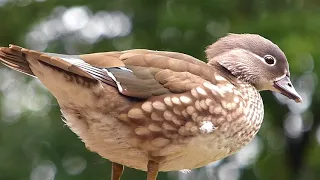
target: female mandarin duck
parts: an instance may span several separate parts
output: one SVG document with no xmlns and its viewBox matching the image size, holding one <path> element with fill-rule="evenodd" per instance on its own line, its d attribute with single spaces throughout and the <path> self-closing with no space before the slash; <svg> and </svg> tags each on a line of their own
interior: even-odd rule
<svg viewBox="0 0 320 180">
<path fill-rule="evenodd" d="M 119 180 L 123 171 L 123 165 L 129 167 L 147 171 L 147 180 L 155 180 L 159 171 L 171 171 L 201 167 L 235 153 L 249 142 L 255 135 L 259 129 L 264 116 L 263 103 L 258 91 L 269 90 L 281 93 L 297 102 L 303 101 L 291 83 L 288 63 L 286 57 L 279 47 L 270 41 L 258 35 L 248 34 L 229 34 L 207 48 L 206 52 L 208 63 L 203 62 L 193 57 L 181 53 L 138 49 L 118 52 L 107 52 L 79 55 L 65 55 L 39 52 L 12 45 L 0 48 L 0 61 L 12 69 L 38 78 L 48 89 L 58 101 L 66 124 L 82 139 L 88 149 L 97 153 L 113 162 L 112 171 L 112 180 Z"/>
</svg>

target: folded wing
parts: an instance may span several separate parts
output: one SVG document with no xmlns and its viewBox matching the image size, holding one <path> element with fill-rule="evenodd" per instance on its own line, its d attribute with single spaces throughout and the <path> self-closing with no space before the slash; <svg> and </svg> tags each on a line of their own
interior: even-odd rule
<svg viewBox="0 0 320 180">
<path fill-rule="evenodd" d="M 99 81 L 106 85 L 117 87 L 121 94 L 128 96 L 139 98 L 147 98 L 153 96 L 169 93 L 181 93 L 192 89 L 206 81 L 211 81 L 210 73 L 211 69 L 203 62 L 186 54 L 171 52 L 146 50 L 140 49 L 117 52 L 111 52 L 77 55 L 65 55 L 49 53 L 43 53 L 19 47 L 11 44 L 9 48 L 3 47 L 0 50 L 0 59 L 3 64 L 13 69 L 30 75 L 35 76 L 30 67 L 30 63 L 27 59 L 34 58 L 46 65 L 72 73 L 82 77 Z"/>
</svg>

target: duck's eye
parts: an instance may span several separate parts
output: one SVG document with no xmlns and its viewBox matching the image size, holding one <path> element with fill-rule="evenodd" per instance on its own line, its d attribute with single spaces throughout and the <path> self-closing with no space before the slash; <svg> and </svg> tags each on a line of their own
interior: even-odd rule
<svg viewBox="0 0 320 180">
<path fill-rule="evenodd" d="M 273 65 L 277 62 L 276 61 L 274 57 L 270 55 L 268 55 L 264 56 L 264 58 L 265 62 L 269 65 Z"/>
</svg>

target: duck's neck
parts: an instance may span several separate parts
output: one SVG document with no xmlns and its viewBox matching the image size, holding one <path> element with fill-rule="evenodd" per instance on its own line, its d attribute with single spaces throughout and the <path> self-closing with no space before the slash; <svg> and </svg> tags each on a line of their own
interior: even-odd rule
<svg viewBox="0 0 320 180">
<path fill-rule="evenodd" d="M 245 83 L 241 81 L 236 78 L 229 70 L 217 63 L 211 64 L 213 63 L 208 63 L 208 65 L 213 67 L 216 71 L 224 77 L 230 82 L 237 87 L 238 87 L 238 85 L 243 83 Z"/>
<path fill-rule="evenodd" d="M 216 70 L 224 77 L 235 86 L 237 87 L 240 92 L 242 97 L 247 103 L 245 104 L 247 120 L 260 125 L 262 121 L 264 112 L 263 109 L 263 102 L 259 92 L 258 91 L 254 86 L 247 82 L 237 79 L 229 70 L 217 63 L 209 64 L 208 62 L 208 65 L 213 67 Z M 254 114 L 258 114 L 262 117 L 250 117 Z"/>
<path fill-rule="evenodd" d="M 262 122 L 264 114 L 263 102 L 259 92 L 257 91 L 255 87 L 249 84 L 240 84 L 240 86 L 239 90 L 243 99 L 244 99 L 244 102 L 246 102 L 244 106 L 244 111 L 248 121 L 249 121 L 257 126 L 259 129 Z"/>
</svg>

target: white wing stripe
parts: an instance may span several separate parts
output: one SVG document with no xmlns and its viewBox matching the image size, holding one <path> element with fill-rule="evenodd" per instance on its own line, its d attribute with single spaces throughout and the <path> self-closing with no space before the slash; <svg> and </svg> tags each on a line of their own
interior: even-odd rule
<svg viewBox="0 0 320 180">
<path fill-rule="evenodd" d="M 116 84 L 120 92 L 123 92 L 123 88 L 121 86 L 120 82 L 116 80 L 115 76 L 109 71 L 105 68 L 103 69 L 96 67 L 93 66 L 80 59 L 74 58 L 60 58 L 84 70 L 94 77 L 96 79 L 107 84 L 110 84 L 110 79 L 112 79 Z M 132 72 L 132 71 L 124 67 L 120 67 L 119 69 L 128 71 Z"/>
</svg>

